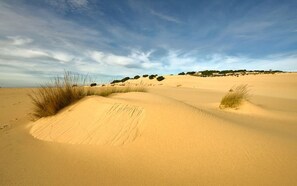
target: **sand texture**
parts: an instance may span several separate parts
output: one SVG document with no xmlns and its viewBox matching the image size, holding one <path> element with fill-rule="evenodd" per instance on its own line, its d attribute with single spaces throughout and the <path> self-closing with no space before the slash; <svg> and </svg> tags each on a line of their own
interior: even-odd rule
<svg viewBox="0 0 297 186">
<path fill-rule="evenodd" d="M 254 75 L 235 77 L 219 77 L 207 78 L 188 76 L 165 76 L 165 80 L 160 82 L 146 78 L 141 78 L 137 80 L 129 80 L 125 85 L 137 85 L 141 84 L 148 87 L 148 92 L 142 93 L 138 92 L 115 94 L 108 97 L 93 96 L 87 97 L 70 106 L 63 109 L 57 115 L 33 121 L 29 120 L 32 106 L 27 95 L 30 89 L 0 89 L 0 185 L 297 185 L 297 73 L 287 73 L 282 74 Z M 219 109 L 220 100 L 231 87 L 239 84 L 248 84 L 250 91 L 250 99 L 246 101 L 237 109 Z"/>
</svg>

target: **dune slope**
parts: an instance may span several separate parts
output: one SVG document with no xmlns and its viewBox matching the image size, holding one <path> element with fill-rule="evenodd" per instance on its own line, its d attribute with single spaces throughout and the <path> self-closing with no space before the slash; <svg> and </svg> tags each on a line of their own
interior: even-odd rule
<svg viewBox="0 0 297 186">
<path fill-rule="evenodd" d="M 100 144 L 121 145 L 135 140 L 142 132 L 142 123 L 141 121 L 144 115 L 144 111 L 141 107 L 118 103 L 110 99 L 97 96 L 88 97 L 69 107 L 55 116 L 39 119 L 34 125 L 31 130 L 32 135 L 37 138 L 48 141 L 71 143 L 72 144 Z"/>
<path fill-rule="evenodd" d="M 294 140 L 262 130 L 241 124 L 239 120 L 236 122 L 221 118 L 217 115 L 209 113 L 201 108 L 170 98 L 147 93 L 130 93 L 115 95 L 111 98 L 92 97 L 85 99 L 63 111 L 55 117 L 43 119 L 34 124 L 31 133 L 37 138 L 55 142 L 78 144 L 96 144 L 103 145 L 107 149 L 114 145 L 123 145 L 124 149 L 121 150 L 121 157 L 116 157 L 117 161 L 133 153 L 136 158 L 130 161 L 139 166 L 134 168 L 142 170 L 146 176 L 148 170 L 154 170 L 154 174 L 150 178 L 157 180 L 163 184 L 206 184 L 210 183 L 223 184 L 251 184 L 260 183 L 264 184 L 277 183 L 295 183 L 294 176 L 297 170 L 295 162 L 297 153 Z M 153 183 L 145 179 L 143 183 Z M 140 154 L 146 161 L 139 159 Z M 127 177 L 132 176 L 127 173 Z M 145 111 L 145 117 L 142 116 Z"/>
</svg>

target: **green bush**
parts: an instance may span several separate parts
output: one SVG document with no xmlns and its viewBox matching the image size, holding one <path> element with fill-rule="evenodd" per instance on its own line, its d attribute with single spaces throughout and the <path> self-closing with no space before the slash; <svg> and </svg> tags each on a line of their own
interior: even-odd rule
<svg viewBox="0 0 297 186">
<path fill-rule="evenodd" d="M 160 76 L 156 78 L 158 79 L 156 80 L 161 81 L 165 79 L 163 76 Z"/>
<path fill-rule="evenodd" d="M 96 86 L 97 86 L 97 83 L 91 83 L 90 85 L 91 87 Z"/>
<path fill-rule="evenodd" d="M 126 77 L 122 79 L 121 82 L 124 82 L 130 79 L 130 77 Z"/>
<path fill-rule="evenodd" d="M 120 80 L 114 80 L 110 83 L 113 84 L 123 82 Z"/>
<path fill-rule="evenodd" d="M 193 75 L 197 72 L 193 71 L 189 71 L 191 72 L 188 72 L 185 74 L 189 75 Z"/>
<path fill-rule="evenodd" d="M 141 76 L 138 75 L 134 76 L 134 79 L 139 79 L 140 77 Z"/>
<path fill-rule="evenodd" d="M 120 80 L 114 80 L 110 83 L 112 84 L 119 83 L 123 82 L 122 83 L 130 79 L 130 77 L 126 77 Z"/>
<path fill-rule="evenodd" d="M 150 74 L 149 79 L 153 79 L 157 76 L 155 75 L 151 75 Z"/>
<path fill-rule="evenodd" d="M 186 73 L 182 72 L 177 75 L 186 75 L 184 74 Z"/>
</svg>

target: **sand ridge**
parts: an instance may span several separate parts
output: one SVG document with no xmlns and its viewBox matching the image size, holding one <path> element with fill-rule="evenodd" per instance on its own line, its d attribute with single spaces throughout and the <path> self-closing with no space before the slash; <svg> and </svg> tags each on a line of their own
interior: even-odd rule
<svg viewBox="0 0 297 186">
<path fill-rule="evenodd" d="M 141 134 L 143 126 L 142 125 L 142 120 L 145 112 L 143 108 L 126 104 L 114 102 L 110 99 L 96 96 L 92 96 L 79 101 L 79 102 L 62 111 L 56 116 L 41 119 L 36 122 L 30 131 L 33 136 L 39 139 L 56 142 L 76 144 L 98 144 L 121 145 L 135 140 Z"/>
</svg>

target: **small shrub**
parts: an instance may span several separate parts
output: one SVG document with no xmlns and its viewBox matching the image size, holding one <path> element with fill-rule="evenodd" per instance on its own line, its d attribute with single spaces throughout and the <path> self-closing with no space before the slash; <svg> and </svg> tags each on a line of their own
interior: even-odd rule
<svg viewBox="0 0 297 186">
<path fill-rule="evenodd" d="M 113 84 L 123 82 L 120 80 L 114 80 L 110 83 Z"/>
<path fill-rule="evenodd" d="M 148 77 L 148 75 L 146 74 L 144 75 L 142 76 L 144 77 Z"/>
<path fill-rule="evenodd" d="M 197 72 L 193 71 L 189 71 L 191 72 L 188 72 L 185 74 L 189 75 L 193 75 Z"/>
<path fill-rule="evenodd" d="M 150 74 L 149 79 L 153 79 L 157 76 L 154 75 L 151 75 Z"/>
<path fill-rule="evenodd" d="M 114 80 L 110 83 L 112 84 L 124 82 L 130 79 L 130 77 L 126 77 L 120 80 Z"/>
<path fill-rule="evenodd" d="M 247 100 L 248 98 L 248 90 L 247 85 L 240 85 L 236 87 L 229 90 L 229 91 L 222 99 L 220 104 L 220 108 L 237 108 L 241 104 L 243 100 Z"/>
<path fill-rule="evenodd" d="M 184 74 L 186 73 L 182 72 L 177 75 L 186 75 Z"/>
<path fill-rule="evenodd" d="M 137 75 L 133 78 L 135 79 L 139 79 L 140 77 L 141 76 Z"/>
<path fill-rule="evenodd" d="M 156 80 L 161 81 L 165 79 L 163 76 L 160 76 L 156 78 L 158 79 Z"/>
<path fill-rule="evenodd" d="M 126 77 L 122 79 L 121 82 L 124 82 L 130 79 L 130 77 Z"/>
<path fill-rule="evenodd" d="M 91 83 L 90 86 L 92 87 L 98 85 L 95 83 Z"/>
</svg>

